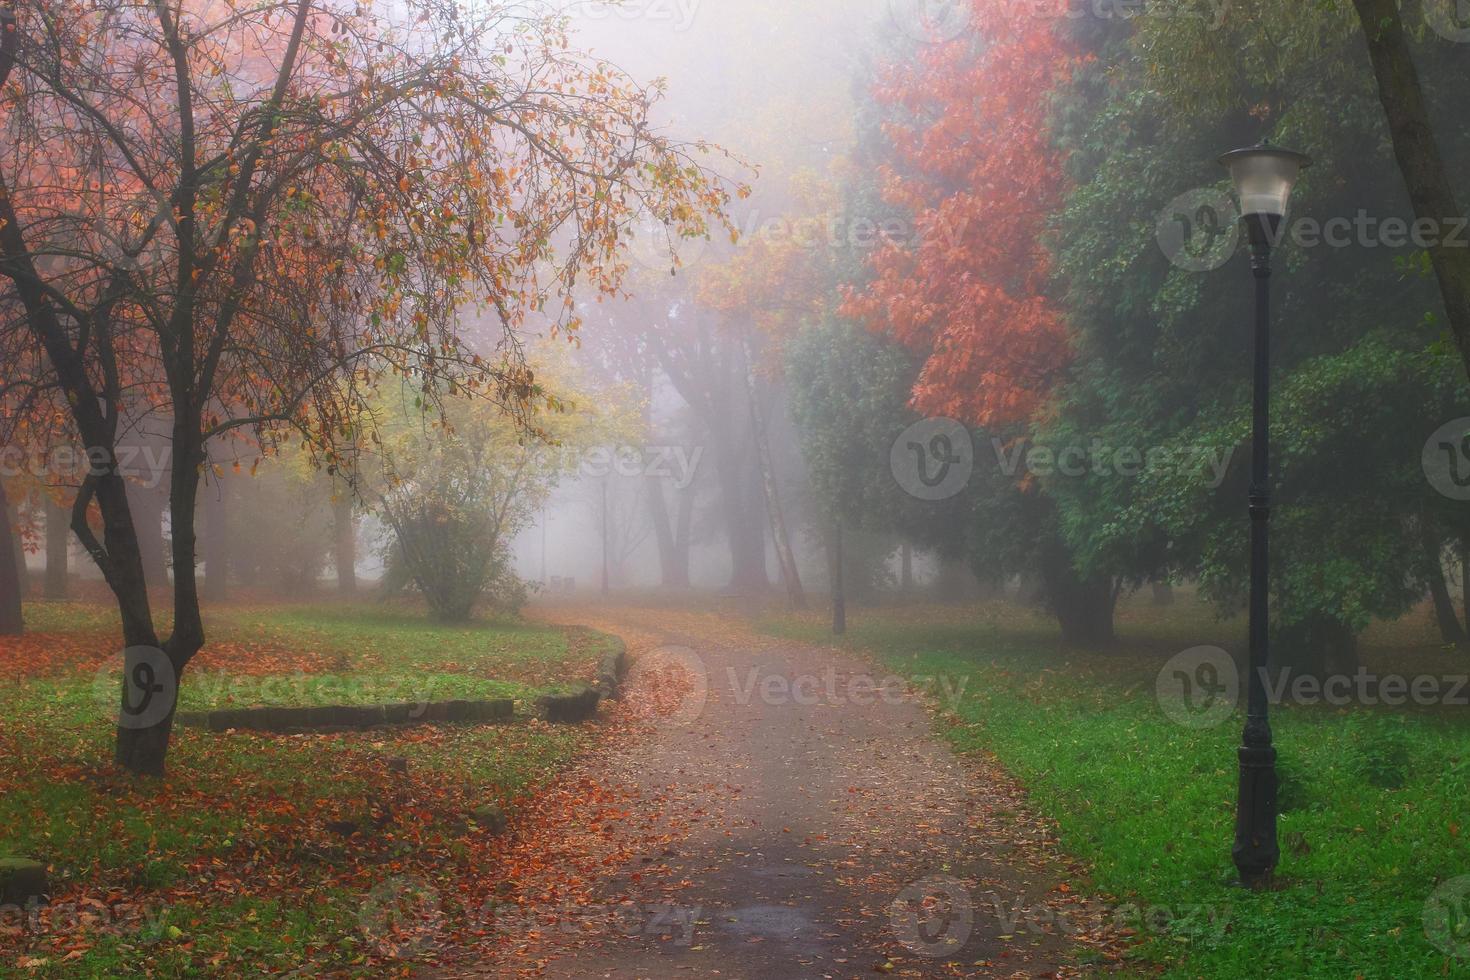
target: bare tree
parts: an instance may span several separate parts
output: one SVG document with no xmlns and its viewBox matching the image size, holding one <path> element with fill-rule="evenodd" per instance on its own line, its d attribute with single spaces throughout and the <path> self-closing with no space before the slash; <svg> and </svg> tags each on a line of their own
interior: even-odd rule
<svg viewBox="0 0 1470 980">
<path fill-rule="evenodd" d="M 410 379 L 429 403 L 452 391 L 491 397 L 518 413 L 535 389 L 516 338 L 528 315 L 574 326 L 568 295 L 575 281 L 616 292 L 623 268 L 620 234 L 634 213 L 652 212 L 683 234 L 699 234 L 730 195 L 691 155 L 706 148 L 674 143 L 650 131 L 649 111 L 658 94 L 572 49 L 561 18 L 541 3 L 412 0 L 386 8 L 341 0 L 282 0 L 240 7 L 192 0 L 38 0 L 7 16 L 0 53 L 0 284 L 0 348 L 5 349 L 5 435 L 79 442 L 94 456 L 72 508 L 72 526 L 117 598 L 127 648 L 115 760 L 135 773 L 162 774 L 174 714 L 135 710 L 156 691 L 172 693 L 204 639 L 196 565 L 195 510 L 210 441 L 245 431 L 268 446 L 288 430 L 307 440 L 330 472 L 356 442 L 363 383 L 382 370 Z M 143 410 L 168 421 L 173 628 L 160 642 L 147 592 L 141 536 L 118 459 L 119 440 Z M 456 311 L 471 300 L 494 310 L 497 333 L 462 336 Z M 61 433 L 18 422 L 53 419 Z"/>
</svg>

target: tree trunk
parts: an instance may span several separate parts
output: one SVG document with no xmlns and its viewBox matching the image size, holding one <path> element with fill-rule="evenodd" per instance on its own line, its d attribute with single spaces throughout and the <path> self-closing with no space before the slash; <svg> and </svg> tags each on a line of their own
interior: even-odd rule
<svg viewBox="0 0 1470 980">
<path fill-rule="evenodd" d="M 751 349 L 747 335 L 743 333 L 741 337 L 746 392 L 750 408 L 752 429 L 762 490 L 775 551 L 790 604 L 795 610 L 805 610 L 806 601 L 779 498 L 765 418 L 757 388 Z"/>
<path fill-rule="evenodd" d="M 69 552 L 71 537 L 67 509 L 59 505 L 48 494 L 45 499 L 46 567 L 44 579 L 44 594 L 47 599 L 60 600 L 67 598 L 69 590 Z"/>
<path fill-rule="evenodd" d="M 108 472 L 96 478 L 92 486 L 73 504 L 71 527 L 98 566 L 118 602 L 125 646 L 159 645 L 153 624 L 138 533 L 134 525 L 127 483 L 115 472 Z M 102 517 L 103 538 L 99 543 L 87 518 L 91 504 L 95 504 Z"/>
<path fill-rule="evenodd" d="M 1427 521 L 1421 518 L 1419 525 L 1426 569 L 1426 576 L 1437 622 L 1444 643 L 1464 647 L 1467 642 L 1467 634 L 1458 617 L 1445 579 L 1443 555 L 1440 541 L 1436 538 L 1433 528 Z"/>
<path fill-rule="evenodd" d="M 674 563 L 674 529 L 662 483 L 655 478 L 648 478 L 648 485 L 645 498 L 659 556 L 661 585 L 666 588 L 672 587 L 671 583 Z"/>
<path fill-rule="evenodd" d="M 911 594 L 914 586 L 913 567 L 913 554 L 912 545 L 906 541 L 900 545 L 900 591 L 905 595 Z"/>
<path fill-rule="evenodd" d="M 22 606 L 23 580 L 21 573 L 21 564 L 24 560 L 7 495 L 2 481 L 0 481 L 0 521 L 4 521 L 0 533 L 0 635 L 18 636 L 24 633 L 24 623 Z"/>
<path fill-rule="evenodd" d="M 141 775 L 162 775 L 167 744 L 171 730 L 178 673 L 165 655 L 152 665 L 154 677 L 142 677 L 134 672 L 147 651 L 162 652 L 153 623 L 139 535 L 133 520 L 129 486 L 114 469 L 99 475 L 73 508 L 71 526 L 95 560 L 117 600 L 121 617 L 125 651 L 114 759 L 119 766 Z M 98 542 L 88 521 L 89 501 L 94 501 L 102 516 L 103 539 Z M 167 698 L 167 715 L 161 720 L 154 720 L 150 711 L 155 694 Z M 159 669 L 174 675 L 163 678 L 164 692 L 153 691 Z M 144 681 L 148 690 L 137 690 Z"/>
<path fill-rule="evenodd" d="M 739 461 L 734 455 L 732 446 L 730 452 L 721 452 L 717 468 L 721 489 L 721 501 L 732 560 L 731 591 L 752 596 L 765 592 L 770 584 L 766 573 L 764 535 L 760 520 L 754 519 L 750 505 L 750 498 Z"/>
<path fill-rule="evenodd" d="M 692 490 L 675 491 L 679 496 L 679 508 L 677 516 L 671 515 L 661 482 L 650 477 L 646 497 L 651 522 L 653 526 L 659 554 L 661 583 L 664 588 L 677 589 L 689 589 L 689 527 L 692 514 Z"/>
<path fill-rule="evenodd" d="M 151 705 L 136 673 L 135 658 L 149 655 L 132 649 L 140 645 L 129 639 L 129 650 L 125 652 L 124 713 L 118 726 L 115 759 L 117 764 L 138 775 L 163 776 L 177 704 L 177 694 L 186 666 L 205 643 L 198 585 L 196 521 L 200 472 L 206 461 L 196 422 L 190 423 L 186 413 L 174 420 L 172 443 L 173 451 L 169 490 L 174 618 L 173 632 L 161 648 L 162 656 L 154 665 L 154 679 L 159 672 L 172 674 L 160 679 L 159 696 L 166 696 L 166 713 L 148 709 L 129 722 L 128 702 Z M 156 641 L 142 645 L 159 649 Z"/>
<path fill-rule="evenodd" d="M 675 588 L 687 589 L 691 587 L 690 565 L 693 534 L 693 519 L 695 496 L 694 488 L 690 487 L 679 492 L 679 500 L 675 525 L 674 554 L 675 561 L 672 583 Z"/>
<path fill-rule="evenodd" d="M 1463 647 L 1467 641 L 1467 636 L 1456 612 L 1444 575 L 1443 568 L 1435 555 L 1427 576 L 1437 624 L 1443 641 L 1447 644 Z"/>
<path fill-rule="evenodd" d="M 834 523 L 831 538 L 831 547 L 829 553 L 831 568 L 832 618 L 832 628 L 834 635 L 843 635 L 846 631 L 846 606 L 843 543 L 843 529 L 840 519 Z"/>
<path fill-rule="evenodd" d="M 1464 231 L 1465 217 L 1455 198 L 1452 181 L 1435 137 L 1419 76 L 1406 37 L 1397 0 L 1353 0 L 1367 44 L 1396 157 L 1417 217 L 1437 222 L 1441 233 L 1427 250 L 1437 279 L 1450 327 L 1459 348 L 1466 373 L 1470 376 L 1470 249 L 1454 247 L 1453 229 Z"/>
<path fill-rule="evenodd" d="M 1065 643 L 1088 648 L 1098 648 L 1110 645 L 1116 640 L 1113 619 L 1117 597 L 1117 585 L 1111 576 L 1095 576 L 1085 579 L 1076 572 L 1069 552 L 1059 540 L 1053 540 L 1042 549 L 1042 575 L 1048 606 L 1058 620 Z"/>
<path fill-rule="evenodd" d="M 1113 619 L 1116 601 L 1115 585 L 1109 580 L 1076 581 L 1075 591 L 1061 593 L 1066 597 L 1058 601 L 1054 608 L 1065 643 L 1088 648 L 1102 648 L 1112 645 L 1116 638 Z"/>
<path fill-rule="evenodd" d="M 227 598 L 230 553 L 228 527 L 229 496 L 230 486 L 226 477 L 219 480 L 210 492 L 206 493 L 203 507 L 205 526 L 203 541 L 203 554 L 205 571 L 204 588 L 205 597 L 211 601 L 221 601 Z"/>
<path fill-rule="evenodd" d="M 354 594 L 357 586 L 356 573 L 356 531 L 353 502 L 350 489 L 339 486 L 333 499 L 334 551 L 339 593 L 346 595 Z"/>
<path fill-rule="evenodd" d="M 730 591 L 754 596 L 768 589 L 763 532 L 759 521 L 752 522 L 743 466 L 744 448 L 737 420 L 728 410 L 740 381 L 739 352 L 725 331 L 711 330 L 706 323 L 694 321 L 695 337 L 691 337 L 687 346 L 671 345 L 660 340 L 656 331 L 648 335 L 653 352 L 666 377 L 702 423 L 715 457 L 720 501 L 732 563 Z"/>
<path fill-rule="evenodd" d="M 182 678 L 182 668 L 172 667 L 172 677 L 137 673 L 141 664 L 165 663 L 170 658 L 165 650 L 161 658 L 154 659 L 140 651 L 158 651 L 159 647 L 146 645 L 130 646 L 124 654 L 124 675 L 119 723 L 117 728 L 114 760 L 117 765 L 136 775 L 159 777 L 165 776 L 166 762 L 176 710 L 178 686 Z M 166 698 L 166 713 L 160 720 L 153 720 L 155 698 Z"/>
</svg>

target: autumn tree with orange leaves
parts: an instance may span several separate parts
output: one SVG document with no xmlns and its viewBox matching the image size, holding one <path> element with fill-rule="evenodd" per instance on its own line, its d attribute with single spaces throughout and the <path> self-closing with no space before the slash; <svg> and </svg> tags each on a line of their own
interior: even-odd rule
<svg viewBox="0 0 1470 980">
<path fill-rule="evenodd" d="M 911 216 L 912 225 L 901 235 L 890 234 L 869 258 L 871 281 L 846 296 L 843 312 L 887 333 L 925 358 L 913 395 L 915 409 L 979 425 L 998 426 L 1030 419 L 1065 370 L 1070 354 L 1059 307 L 1047 293 L 1052 263 L 1042 240 L 1050 217 L 1059 210 L 1064 189 L 1062 161 L 1046 124 L 1050 95 L 1073 61 L 1048 18 L 1036 17 L 1023 6 L 973 0 L 973 34 L 922 49 L 916 59 L 891 66 L 882 75 L 875 94 L 879 103 L 895 111 L 884 131 L 894 163 L 881 174 L 884 200 Z"/>
<path fill-rule="evenodd" d="M 846 290 L 841 311 L 894 338 L 918 357 L 921 369 L 912 391 L 912 408 L 932 416 L 945 416 L 1008 438 L 1024 438 L 1047 414 L 1049 401 L 1067 375 L 1072 353 L 1062 309 L 1054 294 L 1053 262 L 1044 235 L 1065 199 L 1064 161 L 1049 124 L 1053 96 L 1078 65 L 1079 57 L 1058 34 L 1056 20 L 1037 16 L 1022 5 L 971 0 L 970 31 L 953 40 L 924 47 L 912 58 L 895 60 L 881 74 L 873 96 L 889 120 L 883 125 L 884 163 L 877 175 L 884 202 L 909 218 L 900 234 L 890 229 L 868 258 L 863 282 Z M 1092 645 L 1110 642 L 1117 584 L 1109 575 L 1080 575 L 1058 531 L 1055 505 L 1034 482 L 1023 479 L 1013 509 L 1031 515 L 1041 530 L 1033 548 L 1048 600 L 1069 641 Z M 991 486 L 984 493 L 997 500 L 1017 490 Z"/>
<path fill-rule="evenodd" d="M 483 396 L 518 414 L 538 397 L 537 380 L 522 362 L 517 334 L 529 319 L 575 330 L 571 286 L 616 292 L 625 269 L 622 235 L 632 214 L 651 211 L 680 235 L 700 235 L 730 200 L 727 185 L 698 160 L 708 146 L 676 143 L 652 130 L 648 115 L 661 94 L 571 47 L 564 21 L 542 3 L 415 0 L 384 6 L 340 0 L 35 0 L 6 10 L 0 58 L 0 330 L 5 440 L 84 445 L 95 460 L 77 487 L 71 523 L 117 598 L 126 648 L 115 761 L 136 773 L 163 773 L 178 681 L 205 640 L 196 577 L 195 502 L 214 447 L 231 436 L 302 439 L 331 472 L 360 441 L 361 397 L 373 374 L 396 373 L 431 403 L 450 393 Z M 160 640 L 116 449 L 145 420 L 160 421 L 168 438 L 173 626 Z M 489 314 L 460 320 L 469 305 Z"/>
</svg>

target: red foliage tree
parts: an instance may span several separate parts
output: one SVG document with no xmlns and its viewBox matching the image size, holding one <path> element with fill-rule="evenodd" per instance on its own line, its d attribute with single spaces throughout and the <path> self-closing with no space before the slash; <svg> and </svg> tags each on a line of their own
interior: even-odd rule
<svg viewBox="0 0 1470 980">
<path fill-rule="evenodd" d="M 1058 19 L 1040 16 L 1027 5 L 971 0 L 971 35 L 923 49 L 915 59 L 893 64 L 882 75 L 874 97 L 893 117 L 883 128 L 890 162 L 879 174 L 884 201 L 911 217 L 908 236 L 887 235 L 868 258 L 868 282 L 847 291 L 842 311 L 893 337 L 923 358 L 911 401 L 916 409 L 996 430 L 1029 429 L 1068 369 L 1072 354 L 1062 311 L 1050 295 L 1052 264 L 1044 241 L 1049 221 L 1062 207 L 1065 188 L 1062 153 L 1055 145 L 1049 125 L 1052 95 L 1076 67 L 1079 57 L 1057 36 Z M 1109 575 L 1081 575 L 1055 524 L 1050 503 L 1028 479 L 1023 485 L 1042 515 L 1035 559 L 1051 606 L 1068 641 L 1091 645 L 1110 643 L 1117 584 Z"/>
<path fill-rule="evenodd" d="M 886 69 L 875 92 L 878 103 L 895 111 L 884 131 L 894 163 L 881 171 L 883 198 L 912 217 L 907 236 L 887 235 L 869 257 L 870 282 L 847 293 L 842 312 L 887 333 L 925 358 L 912 398 L 916 409 L 989 427 L 1029 420 L 1069 362 L 1070 350 L 1059 310 L 1046 293 L 1052 265 L 1042 240 L 1049 216 L 1059 210 L 1064 186 L 1061 155 L 1052 142 L 1047 124 L 1049 96 L 1075 59 L 1057 36 L 1053 20 L 1037 16 L 1024 5 L 973 0 L 971 35 L 922 49 L 917 58 Z"/>
</svg>

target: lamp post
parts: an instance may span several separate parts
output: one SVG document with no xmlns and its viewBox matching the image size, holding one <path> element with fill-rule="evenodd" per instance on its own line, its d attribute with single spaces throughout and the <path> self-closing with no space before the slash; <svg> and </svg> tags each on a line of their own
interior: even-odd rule
<svg viewBox="0 0 1470 980">
<path fill-rule="evenodd" d="M 1239 778 L 1236 830 L 1232 856 L 1244 884 L 1255 887 L 1268 882 L 1280 858 L 1277 837 L 1277 779 L 1264 676 L 1268 658 L 1269 603 L 1268 528 L 1270 513 L 1269 461 L 1270 321 L 1269 311 L 1270 253 L 1287 211 L 1291 190 L 1301 170 L 1311 163 L 1305 155 L 1263 144 L 1225 153 L 1218 161 L 1229 169 L 1236 188 L 1251 249 L 1251 265 L 1255 281 L 1254 374 L 1252 456 L 1249 502 L 1251 521 L 1249 624 L 1249 661 L 1247 681 L 1247 716 L 1239 752 Z"/>
</svg>

